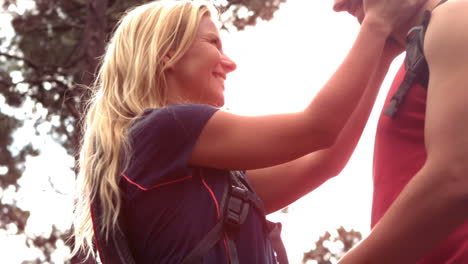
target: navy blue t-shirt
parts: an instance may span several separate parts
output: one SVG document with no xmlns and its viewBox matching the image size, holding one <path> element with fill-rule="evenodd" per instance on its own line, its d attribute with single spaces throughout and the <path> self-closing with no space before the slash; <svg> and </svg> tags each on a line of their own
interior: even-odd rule
<svg viewBox="0 0 468 264">
<path fill-rule="evenodd" d="M 132 147 L 132 156 L 130 165 L 123 175 L 121 183 L 124 203 L 123 214 L 126 224 L 126 231 L 131 249 L 138 264 L 149 263 L 179 263 L 217 223 L 221 198 L 226 182 L 222 176 L 230 171 L 190 166 L 188 162 L 192 149 L 204 126 L 217 109 L 207 105 L 179 104 L 157 109 L 147 109 L 130 130 L 130 136 Z M 272 247 L 264 226 L 264 216 L 257 211 L 251 209 L 235 240 L 240 263 L 276 263 Z M 227 255 L 228 251 L 222 239 L 204 256 L 203 263 L 228 263 Z"/>
</svg>

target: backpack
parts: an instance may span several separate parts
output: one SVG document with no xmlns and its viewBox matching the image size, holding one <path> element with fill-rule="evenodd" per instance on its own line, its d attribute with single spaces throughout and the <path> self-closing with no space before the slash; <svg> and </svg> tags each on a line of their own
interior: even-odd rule
<svg viewBox="0 0 468 264">
<path fill-rule="evenodd" d="M 423 21 L 421 25 L 411 28 L 407 35 L 407 40 L 405 64 L 406 73 L 402 82 L 396 92 L 392 97 L 389 105 L 384 111 L 385 114 L 393 118 L 397 114 L 399 107 L 403 101 L 409 89 L 415 83 L 420 83 L 426 90 L 428 86 L 429 76 L 429 71 L 426 59 L 424 53 L 424 38 L 431 16 L 431 11 L 425 10 L 423 17 Z M 446 2 L 448 0 L 441 0 L 436 7 Z"/>
<path fill-rule="evenodd" d="M 103 215 L 102 212 L 103 212 L 99 195 L 96 195 L 91 204 L 91 216 L 93 224 L 94 236 L 94 244 L 96 252 L 100 259 L 100 263 L 105 264 L 135 264 L 132 254 L 129 248 L 125 232 L 122 228 L 126 227 L 123 216 L 118 218 L 118 228 L 109 234 L 109 239 L 106 239 L 104 234 L 101 232 L 101 219 Z"/>
<path fill-rule="evenodd" d="M 251 208 L 258 210 L 261 215 L 265 215 L 262 201 L 258 197 L 253 191 L 247 182 L 237 172 L 232 172 L 224 176 L 226 182 L 220 205 L 220 219 L 217 223 L 182 261 L 183 264 L 195 264 L 202 263 L 204 255 L 220 241 L 226 238 L 227 245 L 229 249 L 229 264 L 239 264 L 237 250 L 233 238 L 247 217 L 248 213 Z M 125 224 L 123 217 L 119 217 L 119 224 L 117 230 L 111 233 L 109 239 L 105 239 L 104 234 L 99 233 L 102 214 L 101 204 L 99 200 L 99 195 L 96 195 L 91 207 L 96 249 L 103 264 L 136 264 L 132 256 L 124 230 Z M 281 223 L 274 223 L 269 221 L 264 218 L 264 228 L 268 232 L 271 243 L 276 255 L 276 259 L 279 264 L 288 264 L 286 251 L 280 237 L 281 227 Z"/>
</svg>

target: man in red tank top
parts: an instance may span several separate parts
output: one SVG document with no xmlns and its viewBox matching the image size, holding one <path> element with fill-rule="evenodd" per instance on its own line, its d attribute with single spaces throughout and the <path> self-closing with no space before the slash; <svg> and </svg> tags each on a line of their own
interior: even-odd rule
<svg viewBox="0 0 468 264">
<path fill-rule="evenodd" d="M 394 116 L 389 116 L 382 112 L 378 124 L 375 140 L 373 177 L 374 187 L 371 234 L 343 258 L 340 263 L 416 263 L 421 264 L 468 263 L 468 109 L 466 105 L 468 96 L 468 0 L 449 0 L 439 6 L 441 0 L 428 0 L 419 15 L 404 28 L 394 33 L 389 43 L 396 50 L 392 58 L 407 45 L 406 40 L 407 32 L 415 26 L 420 25 L 426 10 L 431 11 L 431 17 L 425 35 L 422 49 L 427 61 L 429 76 L 427 85 L 416 82 L 408 89 Z M 336 11 L 347 11 L 361 21 L 365 15 L 363 0 L 337 0 L 334 7 Z M 393 96 L 403 81 L 406 71 L 404 64 L 397 73 L 385 102 L 384 109 L 388 108 Z M 390 59 L 383 54 L 382 60 Z M 378 86 L 382 80 L 375 82 Z"/>
</svg>

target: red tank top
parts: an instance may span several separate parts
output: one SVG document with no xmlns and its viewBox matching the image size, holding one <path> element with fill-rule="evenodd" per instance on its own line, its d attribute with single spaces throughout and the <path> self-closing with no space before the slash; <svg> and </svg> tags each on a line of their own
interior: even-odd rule
<svg viewBox="0 0 468 264">
<path fill-rule="evenodd" d="M 426 159 L 426 152 L 424 142 L 424 124 L 427 90 L 419 84 L 415 84 L 408 91 L 394 119 L 381 113 L 377 128 L 374 147 L 373 176 L 374 187 L 371 223 L 372 227 L 378 222 L 405 186 L 424 164 Z M 468 221 L 455 232 L 435 250 L 423 260 L 417 263 L 424 264 L 468 263 Z M 403 64 L 396 75 L 386 99 L 383 110 L 387 107 L 392 96 L 401 84 L 406 72 Z"/>
</svg>

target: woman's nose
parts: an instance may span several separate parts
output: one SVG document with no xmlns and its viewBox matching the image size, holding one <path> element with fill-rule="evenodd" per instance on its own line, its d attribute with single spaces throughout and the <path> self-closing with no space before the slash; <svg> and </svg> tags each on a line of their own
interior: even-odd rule
<svg viewBox="0 0 468 264">
<path fill-rule="evenodd" d="M 228 73 L 234 71 L 237 67 L 236 63 L 231 59 L 227 56 L 223 54 L 223 57 L 221 59 L 221 63 L 223 67 L 226 71 L 226 73 Z"/>
</svg>

